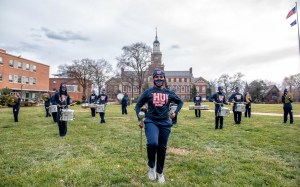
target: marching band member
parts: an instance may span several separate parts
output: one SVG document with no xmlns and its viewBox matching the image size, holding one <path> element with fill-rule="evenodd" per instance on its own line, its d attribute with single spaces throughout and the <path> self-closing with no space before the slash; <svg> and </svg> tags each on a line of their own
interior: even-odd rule
<svg viewBox="0 0 300 187">
<path fill-rule="evenodd" d="M 196 106 L 200 106 L 202 101 L 202 96 L 201 98 L 200 93 L 197 93 L 195 97 L 194 98 L 194 105 Z M 201 110 L 199 109 L 195 109 L 195 116 L 200 118 L 201 116 Z"/>
<path fill-rule="evenodd" d="M 95 90 L 93 90 L 91 96 L 90 94 L 89 103 L 92 104 L 96 104 L 97 100 L 97 96 L 95 92 Z M 91 113 L 92 117 L 95 117 L 96 112 L 96 108 L 89 108 L 91 109 Z"/>
<path fill-rule="evenodd" d="M 56 101 L 55 100 L 55 96 L 58 92 L 57 89 L 54 94 L 54 95 L 51 96 L 50 103 L 52 105 L 57 105 Z M 57 123 L 57 112 L 52 112 L 52 115 L 54 123 Z"/>
<path fill-rule="evenodd" d="M 102 104 L 106 105 L 108 101 L 108 98 L 106 94 L 105 93 L 105 89 L 103 89 L 102 88 L 101 93 L 98 97 L 98 103 L 101 105 Z M 100 123 L 105 123 L 105 112 L 101 112 L 99 113 L 100 115 Z"/>
<path fill-rule="evenodd" d="M 235 89 L 235 93 L 230 96 L 229 101 L 233 103 L 234 103 L 233 108 L 234 118 L 235 124 L 239 124 L 241 123 L 242 113 L 243 112 L 237 111 L 237 103 L 242 103 L 244 100 L 243 94 L 239 93 L 239 87 L 236 87 Z"/>
<path fill-rule="evenodd" d="M 128 96 L 125 92 L 124 95 L 121 101 L 122 109 L 122 115 L 127 114 L 125 115 L 129 114 L 127 112 L 128 99 Z"/>
<path fill-rule="evenodd" d="M 244 112 L 245 117 L 251 118 L 251 104 L 252 100 L 251 96 L 249 92 L 246 92 L 245 97 L 245 103 L 246 101 L 245 109 L 245 114 Z"/>
<path fill-rule="evenodd" d="M 156 174 L 158 174 L 158 182 L 162 183 L 166 181 L 165 180 L 163 173 L 164 166 L 166 154 L 167 144 L 172 125 L 170 118 L 174 118 L 178 114 L 181 109 L 183 102 L 175 93 L 165 88 L 164 89 L 165 79 L 165 75 L 163 71 L 159 69 L 155 69 L 153 73 L 154 86 L 150 88 L 143 92 L 138 101 L 135 107 L 136 114 L 139 120 L 139 125 L 142 129 L 145 125 L 145 133 L 147 141 L 146 148 L 147 146 L 148 164 L 149 168 L 148 177 L 151 181 L 156 179 Z M 140 111 L 142 106 L 147 103 L 148 105 L 148 110 L 145 117 L 145 121 L 139 119 L 138 115 Z M 170 109 L 169 106 L 170 102 L 175 102 L 178 106 L 174 113 L 170 113 Z"/>
<path fill-rule="evenodd" d="M 45 98 L 44 103 L 46 113 L 46 117 L 51 117 L 51 114 L 49 112 L 50 101 L 51 97 L 50 92 L 47 92 L 48 96 Z"/>
<path fill-rule="evenodd" d="M 17 92 L 15 95 L 17 97 L 17 101 L 15 105 L 13 105 L 13 109 L 14 121 L 17 125 L 18 123 L 18 118 L 20 107 L 21 102 L 21 98 L 20 93 Z"/>
<path fill-rule="evenodd" d="M 215 129 L 219 129 L 217 128 L 223 129 L 223 122 L 224 118 L 223 116 L 219 116 L 219 113 L 221 109 L 222 106 L 223 108 L 223 104 L 227 104 L 226 99 L 226 97 L 224 93 L 223 94 L 223 89 L 220 85 L 218 88 L 218 92 L 212 95 L 212 98 L 211 96 L 210 101 L 213 101 L 215 105 Z M 220 121 L 220 125 L 219 127 L 219 123 Z"/>
<path fill-rule="evenodd" d="M 289 113 L 290 119 L 290 124 L 293 124 L 293 111 L 292 107 L 293 97 L 291 93 L 290 92 L 289 94 L 287 89 L 284 89 L 284 93 L 282 97 L 283 108 L 284 112 L 284 124 L 285 126 L 287 121 L 288 115 Z"/>
<path fill-rule="evenodd" d="M 70 98 L 68 94 L 67 95 L 67 90 L 66 83 L 64 82 L 60 84 L 60 88 L 58 93 L 55 94 L 55 101 L 57 104 L 58 109 L 57 107 L 58 112 L 57 119 L 59 129 L 59 133 L 61 137 L 64 137 L 66 135 L 67 131 L 67 121 L 64 121 L 60 120 L 61 116 L 62 109 L 64 109 L 68 108 L 68 105 L 70 105 Z"/>
</svg>

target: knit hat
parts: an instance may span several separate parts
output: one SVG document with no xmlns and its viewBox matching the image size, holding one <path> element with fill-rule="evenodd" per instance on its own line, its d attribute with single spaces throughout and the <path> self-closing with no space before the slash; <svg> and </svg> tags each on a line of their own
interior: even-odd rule
<svg viewBox="0 0 300 187">
<path fill-rule="evenodd" d="M 153 78 L 157 75 L 163 75 L 161 76 L 165 77 L 165 75 L 164 71 L 160 70 L 162 69 L 156 68 L 155 67 L 153 74 Z"/>
</svg>

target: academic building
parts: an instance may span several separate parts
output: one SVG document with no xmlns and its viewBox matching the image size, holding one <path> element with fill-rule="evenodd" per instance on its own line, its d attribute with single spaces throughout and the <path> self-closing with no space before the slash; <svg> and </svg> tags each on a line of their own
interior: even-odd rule
<svg viewBox="0 0 300 187">
<path fill-rule="evenodd" d="M 147 86 L 152 88 L 153 84 L 153 80 L 152 75 L 154 69 L 158 68 L 162 69 L 165 73 L 166 78 L 167 86 L 170 90 L 175 90 L 176 94 L 180 96 L 183 101 L 189 101 L 193 100 L 191 91 L 194 84 L 197 91 L 201 96 L 203 100 L 206 100 L 206 96 L 208 85 L 207 81 L 202 77 L 194 77 L 193 75 L 192 66 L 186 71 L 169 71 L 165 70 L 165 66 L 162 62 L 162 54 L 160 50 L 160 42 L 158 41 L 157 32 L 153 44 L 153 50 L 151 54 L 151 63 L 148 68 L 144 81 Z M 107 93 L 109 100 L 117 100 L 117 94 L 121 92 L 126 94 L 131 98 L 135 98 L 139 96 L 138 87 L 136 83 L 136 85 L 131 82 L 129 76 L 133 72 L 121 70 L 121 78 L 115 77 L 109 79 L 106 83 Z"/>
<path fill-rule="evenodd" d="M 8 88 L 12 90 L 12 92 L 17 92 L 21 93 L 22 99 L 35 100 L 39 99 L 41 94 L 47 92 L 49 89 L 49 74 L 50 66 L 37 62 L 20 57 L 16 56 L 6 53 L 6 50 L 0 48 L 0 89 L 4 88 Z"/>
</svg>

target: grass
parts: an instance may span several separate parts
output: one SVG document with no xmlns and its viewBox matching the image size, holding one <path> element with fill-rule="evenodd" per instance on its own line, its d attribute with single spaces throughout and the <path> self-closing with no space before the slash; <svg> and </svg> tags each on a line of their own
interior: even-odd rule
<svg viewBox="0 0 300 187">
<path fill-rule="evenodd" d="M 106 113 L 106 124 L 99 124 L 99 113 L 96 118 L 90 117 L 90 110 L 81 108 L 77 106 L 72 107 L 75 111 L 75 120 L 68 123 L 68 132 L 66 137 L 62 138 L 58 136 L 58 128 L 51 118 L 45 118 L 45 112 L 43 107 L 21 108 L 18 126 L 13 123 L 12 108 L 0 108 L 0 139 L 1 143 L 0 150 L 0 186 L 157 186 L 157 182 L 150 182 L 147 178 L 147 162 L 144 132 L 143 136 L 143 149 L 140 153 L 140 130 L 137 126 L 137 122 L 132 105 L 128 107 L 129 115 L 121 116 L 121 105 L 108 105 Z M 173 128 L 169 139 L 168 150 L 165 166 L 166 183 L 162 186 L 300 186 L 300 155 L 299 118 L 295 118 L 295 125 L 282 126 L 282 117 L 252 115 L 252 118 L 242 118 L 242 125 L 235 125 L 233 121 L 233 115 L 225 119 L 224 130 L 214 130 L 214 113 L 209 111 L 202 111 L 202 118 L 194 118 L 194 112 L 187 110 L 189 103 L 185 103 L 184 108 L 178 117 L 178 126 Z M 282 113 L 282 105 L 253 105 L 253 112 L 266 110 L 272 113 Z M 299 105 L 294 106 L 294 111 L 299 115 Z"/>
</svg>

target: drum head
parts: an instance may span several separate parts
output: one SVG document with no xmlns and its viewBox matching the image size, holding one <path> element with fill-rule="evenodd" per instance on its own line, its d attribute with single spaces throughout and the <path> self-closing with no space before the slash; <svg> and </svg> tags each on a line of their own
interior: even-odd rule
<svg viewBox="0 0 300 187">
<path fill-rule="evenodd" d="M 119 100 L 122 100 L 124 96 L 124 94 L 123 93 L 119 93 L 117 96 L 118 101 Z"/>
</svg>

